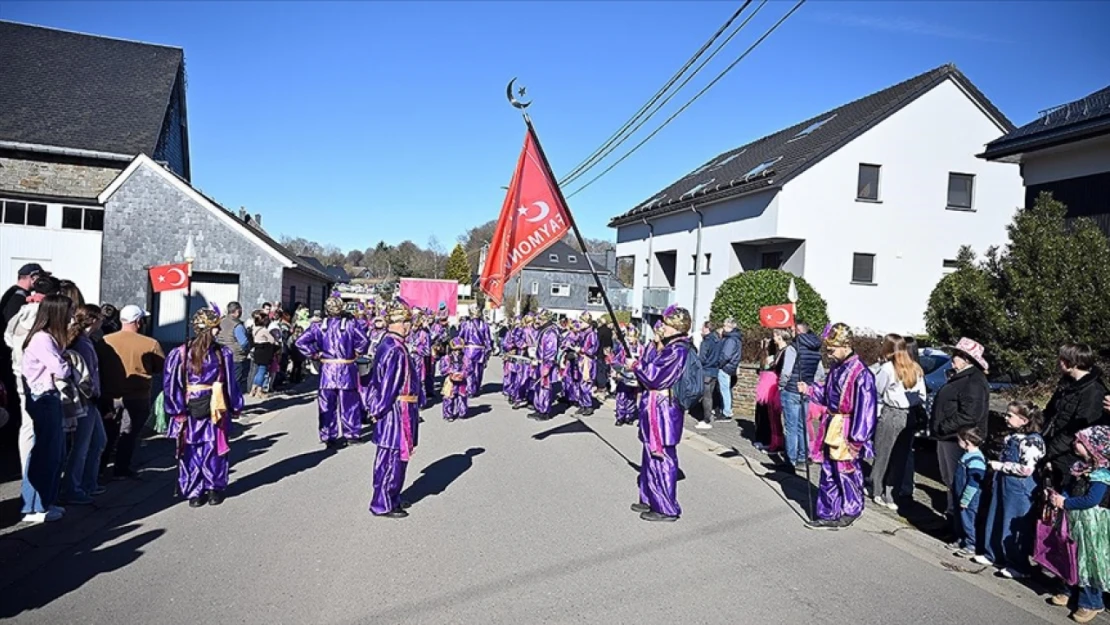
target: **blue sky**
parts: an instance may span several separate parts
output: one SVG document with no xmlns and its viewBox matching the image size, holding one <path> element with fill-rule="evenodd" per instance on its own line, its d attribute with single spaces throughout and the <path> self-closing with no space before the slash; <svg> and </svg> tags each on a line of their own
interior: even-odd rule
<svg viewBox="0 0 1110 625">
<path fill-rule="evenodd" d="M 565 2 L 335 3 L 3 2 L 0 18 L 183 47 L 186 53 L 193 183 L 225 205 L 262 213 L 268 230 L 350 248 L 411 239 L 423 246 L 432 235 L 449 246 L 464 229 L 496 217 L 522 141 L 523 124 L 503 96 L 507 80 L 518 75 L 536 101 L 530 110 L 554 170 L 562 176 L 594 149 L 646 101 L 741 2 Z M 1110 38 L 1098 30 L 1110 22 L 1110 2 L 827 2 L 811 0 L 713 89 L 627 161 L 569 202 L 586 236 L 613 238 L 606 221 L 645 199 L 716 154 L 942 64 L 953 61 L 1017 125 L 1030 121 L 1043 109 L 1080 97 L 1109 84 Z M 688 88 L 691 96 L 794 3 L 771 2 Z M 661 120 L 689 96 L 678 95 L 657 119 Z"/>
</svg>

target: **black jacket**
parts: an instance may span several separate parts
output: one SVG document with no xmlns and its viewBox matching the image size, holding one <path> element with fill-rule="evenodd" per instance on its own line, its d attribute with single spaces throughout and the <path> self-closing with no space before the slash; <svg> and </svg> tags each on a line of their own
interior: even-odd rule
<svg viewBox="0 0 1110 625">
<path fill-rule="evenodd" d="M 1068 474 L 1073 463 L 1080 459 L 1074 454 L 1073 446 L 1076 434 L 1083 429 L 1096 425 L 1110 425 L 1110 417 L 1104 411 L 1102 402 L 1108 391 L 1102 380 L 1100 372 L 1096 370 L 1077 380 L 1065 375 L 1059 383 L 1044 412 L 1045 421 L 1042 433 L 1046 446 L 1045 460 L 1064 475 Z"/>
<path fill-rule="evenodd" d="M 971 366 L 961 371 L 953 374 L 946 384 L 939 389 L 933 403 L 933 412 L 931 420 L 931 432 L 935 439 L 943 441 L 955 441 L 960 428 L 971 426 L 978 427 L 984 438 L 988 438 L 988 427 L 990 388 L 985 374 L 975 366 Z"/>
<path fill-rule="evenodd" d="M 721 338 L 721 361 L 720 368 L 725 371 L 731 376 L 735 375 L 740 364 L 742 352 L 742 337 L 741 333 L 737 328 L 728 332 L 724 332 Z"/>
</svg>

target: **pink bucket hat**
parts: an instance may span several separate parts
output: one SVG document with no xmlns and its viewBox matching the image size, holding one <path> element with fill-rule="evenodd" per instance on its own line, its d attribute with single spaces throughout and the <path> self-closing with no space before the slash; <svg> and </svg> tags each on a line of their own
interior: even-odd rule
<svg viewBox="0 0 1110 625">
<path fill-rule="evenodd" d="M 951 348 L 952 351 L 961 353 L 977 364 L 984 372 L 989 371 L 989 366 L 983 355 L 985 351 L 983 345 L 967 337 L 962 337 L 955 346 Z"/>
</svg>

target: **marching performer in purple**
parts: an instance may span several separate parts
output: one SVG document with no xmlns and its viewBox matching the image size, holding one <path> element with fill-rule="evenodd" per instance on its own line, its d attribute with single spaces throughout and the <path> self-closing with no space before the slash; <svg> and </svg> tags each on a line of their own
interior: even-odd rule
<svg viewBox="0 0 1110 625">
<path fill-rule="evenodd" d="M 470 364 L 471 369 L 468 375 L 467 385 L 472 397 L 480 396 L 480 387 L 484 370 L 485 361 L 489 346 L 489 335 L 488 328 L 481 319 L 481 311 L 476 305 L 470 309 L 470 317 L 464 320 L 460 325 L 458 336 L 463 339 L 466 358 Z M 481 330 L 486 326 L 486 332 Z"/>
<path fill-rule="evenodd" d="M 532 401 L 534 382 L 534 368 L 529 360 L 534 359 L 535 346 L 538 335 L 535 326 L 535 317 L 529 312 L 523 318 L 517 333 L 515 344 L 518 354 L 522 360 L 517 361 L 517 372 L 515 400 L 512 408 L 516 409 L 525 407 Z"/>
<path fill-rule="evenodd" d="M 408 516 L 400 497 L 404 483 L 407 466 L 418 441 L 419 411 L 419 382 L 415 368 L 405 343 L 406 336 L 410 329 L 411 307 L 399 298 L 387 307 L 385 314 L 388 324 L 388 331 L 379 344 L 374 357 L 375 364 L 372 381 L 375 392 L 368 409 L 375 422 L 372 438 L 377 447 L 373 476 L 373 494 L 369 509 L 374 515 L 392 518 L 402 518 Z"/>
<path fill-rule="evenodd" d="M 598 354 L 599 344 L 596 330 L 593 326 L 593 320 L 589 312 L 583 312 L 578 323 L 579 331 L 576 345 L 578 353 L 577 367 L 578 371 L 576 382 L 578 386 L 577 401 L 580 409 L 575 413 L 582 416 L 591 416 L 594 411 L 594 398 L 595 380 L 597 369 L 596 359 Z"/>
<path fill-rule="evenodd" d="M 412 312 L 412 319 L 411 330 L 407 338 L 407 342 L 417 373 L 421 385 L 422 409 L 432 398 L 432 393 L 428 393 L 428 381 L 434 381 L 434 373 L 430 366 L 431 352 L 431 336 L 426 324 L 427 317 L 421 308 L 415 308 Z"/>
<path fill-rule="evenodd" d="M 561 398 L 565 403 L 577 404 L 579 390 L 578 377 L 578 346 L 579 334 L 574 324 L 564 318 L 565 323 L 562 333 L 560 344 L 561 349 L 560 356 L 559 371 Z"/>
<path fill-rule="evenodd" d="M 442 411 L 444 420 L 451 421 L 466 417 L 468 409 L 466 375 L 469 366 L 464 355 L 464 342 L 457 337 L 450 342 L 447 354 L 440 360 L 439 367 L 444 376 L 443 399 Z"/>
<path fill-rule="evenodd" d="M 532 402 L 535 410 L 527 417 L 540 421 L 546 421 L 553 417 L 551 412 L 553 396 L 553 387 L 557 373 L 557 361 L 559 354 L 559 329 L 552 321 L 551 312 L 542 309 L 538 314 L 536 320 L 538 326 L 535 350 L 530 355 L 535 364 L 530 369 L 536 372 L 532 387 Z"/>
<path fill-rule="evenodd" d="M 358 442 L 361 431 L 364 393 L 360 395 L 359 370 L 356 362 L 358 357 L 369 350 L 369 341 L 360 324 L 346 314 L 342 300 L 334 296 L 328 298 L 325 303 L 327 318 L 321 323 L 311 325 L 296 342 L 297 349 L 307 357 L 320 361 L 320 378 L 318 395 L 320 440 L 330 448 L 344 447 L 348 442 Z"/>
<path fill-rule="evenodd" d="M 643 390 L 640 400 L 639 435 L 643 448 L 639 485 L 639 502 L 632 504 L 632 510 L 641 513 L 642 520 L 669 522 L 677 520 L 681 514 L 676 493 L 679 468 L 676 448 L 683 433 L 683 408 L 671 391 L 682 376 L 687 357 L 694 357 L 688 334 L 691 327 L 691 317 L 687 310 L 672 305 L 663 312 L 663 325 L 654 348 L 645 350 L 639 360 L 629 360 L 628 364 Z"/>
<path fill-rule="evenodd" d="M 163 373 L 164 409 L 170 420 L 167 436 L 177 441 L 178 485 L 180 493 L 188 499 L 191 507 L 221 504 L 228 484 L 229 460 L 228 428 L 230 419 L 242 411 L 243 399 L 234 374 L 233 356 L 230 350 L 214 342 L 222 318 L 215 310 L 206 308 L 195 312 L 191 321 L 197 337 L 169 353 Z"/>
<path fill-rule="evenodd" d="M 630 379 L 613 370 L 612 376 L 616 381 L 615 406 L 616 422 L 617 426 L 634 424 L 637 419 L 640 388 L 635 379 Z M 614 341 L 610 359 L 610 364 L 622 366 L 629 360 L 638 360 L 642 355 L 637 333 L 634 327 L 630 325 L 624 329 L 624 336 L 627 341 L 630 352 L 626 353 L 624 345 L 619 341 Z"/>
<path fill-rule="evenodd" d="M 864 480 L 860 462 L 861 457 L 870 458 L 872 454 L 872 441 L 877 419 L 877 394 L 873 374 L 852 349 L 852 332 L 846 324 L 838 323 L 827 328 L 824 335 L 825 350 L 835 364 L 831 367 L 824 384 L 807 385 L 799 382 L 799 391 L 822 410 L 821 434 L 812 441 L 809 453 L 822 464 L 815 515 L 808 525 L 814 527 L 846 527 L 852 524 L 864 509 Z"/>
<path fill-rule="evenodd" d="M 502 393 L 512 405 L 515 401 L 513 390 L 515 382 L 515 362 L 508 356 L 515 355 L 515 349 L 514 334 L 516 327 L 516 320 L 509 318 L 506 322 L 507 327 L 505 335 L 501 340 L 501 350 L 503 362 Z"/>
</svg>

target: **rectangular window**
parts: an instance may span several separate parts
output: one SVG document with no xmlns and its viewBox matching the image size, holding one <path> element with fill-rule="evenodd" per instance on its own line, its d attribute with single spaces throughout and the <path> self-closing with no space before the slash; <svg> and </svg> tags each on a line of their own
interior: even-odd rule
<svg viewBox="0 0 1110 625">
<path fill-rule="evenodd" d="M 62 207 L 62 228 L 67 229 L 97 231 L 103 231 L 104 217 L 104 209 L 92 208 L 70 207 Z"/>
<path fill-rule="evenodd" d="M 78 230 L 82 229 L 82 224 L 83 218 L 82 209 L 78 207 L 67 207 L 62 208 L 62 229 L 73 229 Z"/>
<path fill-rule="evenodd" d="M 84 209 L 84 229 L 90 231 L 103 231 L 104 227 L 104 209 L 89 208 Z"/>
<path fill-rule="evenodd" d="M 944 259 L 942 264 L 944 269 L 957 269 L 959 265 L 958 261 L 954 259 Z"/>
<path fill-rule="evenodd" d="M 853 257 L 852 276 L 852 282 L 859 284 L 875 284 L 874 279 L 874 268 L 875 254 L 854 253 Z"/>
<path fill-rule="evenodd" d="M 690 274 L 692 275 L 696 273 L 697 269 L 697 254 L 691 256 L 691 263 Z"/>
<path fill-rule="evenodd" d="M 588 287 L 587 305 L 603 305 L 604 302 L 601 290 L 596 287 Z"/>
<path fill-rule="evenodd" d="M 26 203 L 9 201 L 4 203 L 4 219 L 3 223 L 17 225 L 25 225 L 26 221 Z"/>
<path fill-rule="evenodd" d="M 562 297 L 566 297 L 570 295 L 570 285 L 566 284 L 552 283 L 550 292 L 551 296 Z"/>
<path fill-rule="evenodd" d="M 866 164 L 861 163 L 859 167 L 857 191 L 857 199 L 862 200 L 875 201 L 879 201 L 879 189 L 880 165 Z"/>
<path fill-rule="evenodd" d="M 973 202 L 973 191 L 974 175 L 954 173 L 950 173 L 948 182 L 947 205 L 948 208 L 961 210 L 972 210 Z"/>
<path fill-rule="evenodd" d="M 533 281 L 531 284 L 531 294 L 534 295 L 538 295 L 539 293 L 539 285 L 538 281 Z"/>
<path fill-rule="evenodd" d="M 549 254 L 549 261 L 552 263 L 557 263 L 559 262 L 559 258 L 557 254 Z"/>
<path fill-rule="evenodd" d="M 761 269 L 780 269 L 783 262 L 783 252 L 766 252 L 762 254 L 761 261 Z"/>
<path fill-rule="evenodd" d="M 38 204 L 32 203 L 27 205 L 27 210 L 26 225 L 31 226 L 45 227 L 47 219 L 47 208 L 45 204 Z"/>
<path fill-rule="evenodd" d="M 709 274 L 710 270 L 711 254 L 707 253 L 704 256 L 704 265 L 702 271 L 703 274 Z"/>
<path fill-rule="evenodd" d="M 568 255 L 567 258 L 568 263 L 577 263 L 577 257 L 574 255 Z"/>
</svg>

